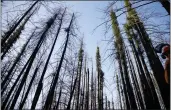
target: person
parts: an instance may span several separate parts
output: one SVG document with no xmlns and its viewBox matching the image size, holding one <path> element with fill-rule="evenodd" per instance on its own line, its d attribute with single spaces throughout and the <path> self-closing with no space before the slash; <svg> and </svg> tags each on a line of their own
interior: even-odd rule
<svg viewBox="0 0 171 110">
<path fill-rule="evenodd" d="M 164 77 L 163 77 L 165 82 L 164 86 L 161 88 L 165 90 L 164 95 L 165 93 L 166 98 L 164 99 L 168 101 L 165 101 L 165 106 L 167 110 L 170 110 L 170 45 L 168 44 L 160 43 L 162 44 L 158 44 L 155 48 L 155 52 L 158 53 L 160 53 L 162 58 L 167 60 L 165 60 L 164 68 L 164 72 L 162 72 L 162 73 Z"/>
<path fill-rule="evenodd" d="M 164 67 L 164 77 L 167 84 L 170 84 L 170 46 L 164 46 L 162 50 L 162 56 L 166 58 L 165 64 Z"/>
</svg>

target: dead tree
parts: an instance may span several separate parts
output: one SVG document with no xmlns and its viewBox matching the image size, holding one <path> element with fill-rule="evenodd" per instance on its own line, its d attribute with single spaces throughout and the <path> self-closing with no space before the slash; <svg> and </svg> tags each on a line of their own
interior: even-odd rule
<svg viewBox="0 0 171 110">
<path fill-rule="evenodd" d="M 39 40 L 37 45 L 29 59 L 29 62 L 25 72 L 23 75 L 23 77 L 20 84 L 18 89 L 15 95 L 11 105 L 10 109 L 14 109 L 15 103 L 16 105 L 17 100 L 22 88 L 24 83 L 26 80 L 30 70 L 33 62 L 35 58 L 37 53 L 41 46 L 46 36 L 46 34 L 54 22 L 57 16 L 57 14 L 56 14 L 52 17 L 54 18 L 52 18 L 48 21 L 46 26 L 45 29 L 45 30 L 40 38 L 40 40 Z"/>
<path fill-rule="evenodd" d="M 35 95 L 33 101 L 31 109 L 35 109 L 37 102 L 39 98 L 40 94 L 41 91 L 43 86 L 42 87 L 43 83 L 42 82 L 47 69 L 49 61 L 51 57 L 52 53 L 54 49 L 54 47 L 56 43 L 59 33 L 60 32 L 63 21 L 64 13 L 65 15 L 65 9 L 64 12 L 62 15 L 61 20 L 60 18 L 60 23 L 58 28 L 56 36 L 52 46 L 49 54 L 44 67 L 42 74 L 37 87 Z M 60 10 L 59 11 L 57 14 L 57 16 L 59 16 Z"/>
<path fill-rule="evenodd" d="M 54 90 L 59 77 L 60 70 L 63 62 L 64 56 L 66 51 L 69 38 L 70 33 L 70 29 L 74 18 L 74 14 L 73 13 L 72 18 L 70 22 L 69 26 L 66 31 L 67 31 L 66 41 L 64 49 L 62 53 L 62 54 L 58 68 L 54 78 L 53 83 L 52 83 L 49 91 L 48 94 L 44 107 L 44 109 L 50 109 L 51 107 L 53 97 L 54 93 Z"/>
<path fill-rule="evenodd" d="M 4 86 L 6 85 L 7 79 L 8 81 L 12 73 L 13 74 L 15 73 L 13 71 L 17 64 L 21 58 L 21 57 L 24 53 L 27 46 L 33 36 L 35 32 L 36 31 L 34 31 L 27 41 L 23 46 L 20 53 L 19 52 L 15 60 L 14 61 L 13 65 L 12 66 L 8 72 L 8 73 L 5 77 L 1 84 L 1 88 L 4 89 L 5 89 Z M 2 95 L 2 92 L 1 93 Z"/>
<path fill-rule="evenodd" d="M 11 38 L 8 38 L 4 44 L 2 46 L 2 51 L 1 52 L 3 53 L 1 57 L 1 61 L 3 59 L 6 54 L 13 45 L 19 38 L 21 34 L 22 30 L 24 30 L 24 28 L 26 24 L 30 18 L 34 13 L 37 9 L 37 7 L 30 15 L 29 14 L 27 18 L 26 16 L 26 18 L 22 24 L 20 25 L 18 29 L 16 29 L 16 31 L 9 37 Z"/>
<path fill-rule="evenodd" d="M 33 8 L 38 2 L 38 0 L 36 1 L 35 2 L 24 14 L 19 20 L 11 29 L 6 32 L 4 36 L 2 36 L 2 41 L 1 42 L 2 44 L 0 45 L 4 45 L 4 44 L 6 41 L 17 27 L 25 17 Z"/>
</svg>

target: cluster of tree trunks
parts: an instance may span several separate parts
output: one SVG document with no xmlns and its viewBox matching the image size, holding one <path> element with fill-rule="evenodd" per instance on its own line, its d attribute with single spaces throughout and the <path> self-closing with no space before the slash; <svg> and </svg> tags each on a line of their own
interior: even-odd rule
<svg viewBox="0 0 171 110">
<path fill-rule="evenodd" d="M 131 60 L 130 52 L 126 46 L 120 33 L 120 31 L 119 26 L 117 21 L 117 17 L 114 11 L 112 9 L 111 14 L 112 27 L 113 29 L 115 42 L 116 54 L 119 66 L 120 74 L 116 76 L 118 81 L 118 77 L 120 79 L 120 83 L 117 81 L 117 85 L 122 87 L 118 90 L 119 94 L 121 94 L 123 90 L 123 92 L 122 97 L 126 100 L 124 101 L 123 101 L 127 109 L 165 109 L 165 108 L 169 109 L 170 107 L 169 105 L 170 101 L 168 97 L 169 95 L 170 97 L 169 89 L 169 85 L 165 82 L 164 77 L 164 70 L 161 61 L 160 61 L 158 56 L 155 51 L 149 36 L 145 29 L 145 28 L 136 11 L 131 6 L 131 2 L 130 4 L 129 0 L 125 0 L 125 7 L 127 10 L 126 16 L 127 18 L 127 22 L 124 26 L 124 29 L 130 45 L 131 47 L 137 70 L 137 73 L 135 70 L 132 59 Z M 147 59 L 150 67 L 147 67 L 147 62 L 144 60 Z M 148 57 L 144 58 L 144 53 Z M 166 3 L 164 1 L 160 3 Z M 168 9 L 165 6 L 166 10 Z M 151 69 L 151 72 L 148 70 Z"/>
<path fill-rule="evenodd" d="M 81 110 L 92 110 L 115 109 L 113 98 L 111 102 L 108 97 L 104 95 L 104 73 L 102 69 L 100 52 L 100 48 L 97 46 L 96 55 L 96 72 L 93 71 L 93 64 L 90 70 L 88 64 L 89 61 L 84 50 L 84 42 L 81 40 L 79 49 L 74 58 L 67 58 L 68 53 L 72 39 L 74 37 L 75 23 L 76 16 L 73 13 L 70 19 L 69 24 L 64 31 L 66 35 L 60 57 L 52 76 L 49 86 L 49 89 L 46 89 L 46 97 L 44 97 L 44 80 L 49 68 L 52 57 L 55 50 L 55 46 L 62 30 L 64 29 L 63 24 L 66 27 L 68 16 L 67 8 L 58 8 L 55 12 L 46 22 L 39 33 L 37 26 L 24 43 L 14 59 L 5 62 L 5 57 L 8 58 L 7 54 L 17 42 L 20 38 L 22 31 L 25 30 L 25 26 L 30 19 L 38 9 L 38 1 L 35 1 L 14 25 L 2 36 L 1 45 L 1 58 L 5 63 L 1 71 L 1 89 L 2 103 L 1 108 L 4 110 L 10 109 L 36 109 L 38 102 L 42 101 L 42 105 L 41 108 L 45 110 L 54 109 L 63 109 L 68 110 L 72 109 Z M 161 62 L 155 51 L 149 36 L 145 29 L 145 28 L 136 11 L 131 5 L 130 0 L 125 0 L 126 16 L 126 23 L 124 27 L 130 48 L 126 47 L 126 43 L 125 43 L 121 33 L 115 12 L 111 9 L 110 15 L 112 28 L 114 36 L 113 39 L 116 56 L 118 63 L 119 72 L 115 74 L 116 76 L 116 84 L 119 100 L 118 108 L 123 109 L 170 109 L 170 86 L 165 82 L 163 73 L 165 73 Z M 47 39 L 52 29 L 55 33 L 53 40 L 50 40 L 51 45 L 50 47 L 46 47 L 45 52 L 41 52 L 44 44 L 47 44 Z M 163 0 L 159 1 L 170 15 L 168 1 Z M 31 93 L 33 89 L 34 93 L 31 103 L 28 108 L 26 106 Z M 69 74 L 69 83 L 66 87 L 66 83 L 64 80 L 66 77 L 66 70 Z M 44 53 L 48 54 L 44 59 Z M 130 49 L 133 51 L 131 55 Z M 25 59 L 26 53 L 28 57 Z M 30 46 L 33 48 L 29 50 Z M 40 97 L 42 92 L 42 98 Z M 33 45 L 33 40 L 35 41 Z"/>
</svg>

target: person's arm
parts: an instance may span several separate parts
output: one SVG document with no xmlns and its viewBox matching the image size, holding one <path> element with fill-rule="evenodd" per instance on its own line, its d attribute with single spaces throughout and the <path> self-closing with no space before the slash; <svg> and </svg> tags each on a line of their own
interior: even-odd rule
<svg viewBox="0 0 171 110">
<path fill-rule="evenodd" d="M 170 66 L 169 68 L 170 64 L 170 60 L 168 58 L 165 63 L 165 66 L 164 75 L 166 83 L 170 84 L 169 83 L 171 82 L 169 82 L 169 78 L 170 70 L 169 72 L 170 68 L 169 70 Z"/>
</svg>

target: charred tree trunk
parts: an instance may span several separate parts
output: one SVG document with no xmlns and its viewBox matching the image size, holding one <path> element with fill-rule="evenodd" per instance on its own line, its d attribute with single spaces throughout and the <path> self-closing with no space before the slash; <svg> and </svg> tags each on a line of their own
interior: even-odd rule
<svg viewBox="0 0 171 110">
<path fill-rule="evenodd" d="M 74 94 L 74 91 L 76 87 L 76 84 L 78 77 L 77 78 L 78 74 L 75 79 L 73 87 L 71 92 L 70 95 L 69 99 L 66 110 L 70 110 L 71 102 L 72 98 Z M 74 99 L 73 102 L 74 104 Z"/>
<path fill-rule="evenodd" d="M 64 10 L 64 14 L 63 12 L 62 16 L 60 20 L 60 23 L 58 28 L 56 36 L 52 46 L 49 54 L 44 67 L 42 74 L 37 87 L 35 95 L 33 101 L 31 109 L 35 109 L 35 107 L 39 98 L 41 91 L 43 83 L 42 82 L 47 69 L 49 61 L 51 57 L 52 53 L 54 49 L 54 47 L 56 43 L 57 39 L 61 29 L 63 18 L 66 10 Z M 57 15 L 56 13 L 56 16 L 59 16 L 60 10 L 59 11 Z"/>
<path fill-rule="evenodd" d="M 86 97 L 85 110 L 87 110 L 89 109 L 89 69 L 87 69 L 86 74 L 86 86 L 87 84 L 86 89 L 86 96 L 85 99 Z"/>
<path fill-rule="evenodd" d="M 125 100 L 126 108 L 129 109 L 130 108 L 130 104 L 128 103 L 130 103 L 129 100 L 127 93 L 126 84 L 125 80 L 124 79 L 124 75 L 122 67 L 120 57 L 118 60 L 118 61 L 120 73 L 121 80 L 123 87 L 123 93 Z M 119 53 L 117 51 L 117 56 L 119 57 Z"/>
<path fill-rule="evenodd" d="M 76 100 L 76 108 L 74 109 L 79 110 L 80 107 L 79 104 L 80 91 L 80 87 L 81 75 L 82 68 L 83 58 L 83 49 L 82 48 L 83 44 L 83 40 L 81 43 L 81 47 L 79 53 L 79 57 L 78 68 L 78 72 L 77 70 L 78 74 L 78 76 L 77 85 L 78 83 L 77 87 Z"/>
<path fill-rule="evenodd" d="M 10 37 L 11 38 L 8 38 L 6 42 L 5 42 L 3 46 L 2 44 L 2 48 L 1 48 L 3 53 L 1 57 L 1 61 L 3 59 L 6 54 L 13 45 L 19 38 L 21 34 L 22 30 L 24 30 L 24 28 L 26 24 L 35 11 L 35 9 L 24 21 L 21 25 Z"/>
<path fill-rule="evenodd" d="M 16 87 L 19 80 L 22 75 L 22 74 L 24 71 L 24 69 L 22 69 L 22 70 L 18 76 L 10 90 L 7 94 L 7 96 L 3 102 L 2 107 L 0 108 L 5 109 L 7 103 L 10 97 L 12 92 L 13 92 L 14 88 Z M 29 59 L 24 66 L 23 68 L 26 68 L 29 62 Z M 1 95 L 3 95 L 4 90 L 3 92 L 2 90 Z"/>
<path fill-rule="evenodd" d="M 118 75 L 116 75 L 116 78 L 117 88 L 119 96 L 120 109 L 122 109 L 122 108 L 121 95 L 120 96 L 121 93 L 119 87 Z"/>
<path fill-rule="evenodd" d="M 135 90 L 135 96 L 137 96 L 137 98 L 136 99 L 139 105 L 140 109 L 144 108 L 142 109 L 146 108 L 146 106 L 145 99 L 143 99 L 147 97 L 145 95 L 147 94 L 145 93 L 144 92 L 144 87 L 143 89 L 144 85 L 143 86 L 141 85 L 143 81 L 144 82 L 144 83 L 143 84 L 147 82 L 145 82 L 141 79 L 143 78 L 140 76 L 140 87 L 139 87 L 137 79 L 135 74 L 135 70 L 132 64 L 132 62 L 130 58 L 130 54 L 129 56 L 127 49 L 126 51 L 126 47 L 125 46 L 126 54 L 126 55 L 128 59 L 129 67 L 130 65 L 131 76 L 134 84 L 133 85 L 135 89 L 134 92 Z M 141 73 L 142 75 L 143 73 L 142 74 L 142 69 L 143 68 L 139 69 L 139 66 L 138 68 L 140 71 L 140 73 L 138 71 L 139 75 Z M 141 95 L 140 95 L 138 91 L 140 91 Z"/>
<path fill-rule="evenodd" d="M 170 2 L 167 0 L 161 0 L 159 1 L 168 13 L 170 16 Z"/>
<path fill-rule="evenodd" d="M 145 52 L 146 52 L 149 63 L 152 70 L 155 78 L 156 78 L 161 94 L 162 97 L 165 105 L 168 110 L 170 107 L 170 100 L 169 98 L 170 94 L 169 90 L 170 92 L 170 88 L 169 86 L 165 81 L 163 73 L 164 73 L 164 69 L 155 51 L 154 52 L 154 48 L 146 31 L 143 24 L 140 20 L 135 10 L 132 9 L 131 5 L 128 0 L 126 0 L 125 3 L 126 7 L 127 5 L 127 10 L 132 10 L 128 12 L 130 19 L 133 23 L 133 27 L 137 32 L 144 48 Z M 133 15 L 135 16 L 132 16 Z"/>
<path fill-rule="evenodd" d="M 60 99 L 62 94 L 62 88 L 61 86 L 58 98 L 57 103 L 55 107 L 55 110 L 57 110 L 59 106 Z"/>
<path fill-rule="evenodd" d="M 137 45 L 138 51 L 135 49 L 135 45 L 133 41 L 132 40 L 132 44 L 135 51 L 136 58 L 138 62 L 139 68 L 142 69 L 140 70 L 144 72 L 141 73 L 141 76 L 143 80 L 143 84 L 145 84 L 145 88 L 146 87 L 144 92 L 145 92 L 147 96 L 146 97 L 147 104 L 146 104 L 147 106 L 147 110 L 149 107 L 149 109 L 151 108 L 160 109 L 159 102 L 157 98 L 157 93 L 155 91 L 154 84 L 153 86 L 152 80 L 147 67 L 145 63 L 144 59 L 140 51 L 140 49 L 139 44 L 138 47 Z M 134 38 L 135 38 L 136 38 L 135 33 L 134 35 L 133 29 L 132 31 Z M 136 40 L 136 39 L 133 40 L 138 44 L 138 42 Z"/>
<path fill-rule="evenodd" d="M 33 62 L 35 58 L 37 53 L 41 46 L 46 36 L 46 34 L 48 31 L 50 27 L 51 27 L 55 20 L 57 16 L 57 14 L 56 14 L 52 17 L 54 18 L 52 18 L 47 22 L 47 26 L 46 26 L 45 30 L 40 38 L 40 40 L 39 40 L 37 45 L 35 49 L 29 59 L 30 59 L 30 60 L 25 73 L 24 72 L 23 77 L 20 84 L 18 89 L 14 97 L 14 99 L 11 105 L 10 109 L 14 109 L 15 103 L 16 105 L 17 100 L 22 88 L 24 83 L 26 80 L 30 70 Z"/>
<path fill-rule="evenodd" d="M 91 110 L 95 109 L 94 108 L 93 95 L 94 91 L 93 80 L 93 67 L 92 65 L 92 69 L 91 82 L 91 103 L 90 107 L 91 105 Z"/>
<path fill-rule="evenodd" d="M 112 110 L 114 110 L 114 102 L 112 97 Z"/>
<path fill-rule="evenodd" d="M 14 75 L 14 72 L 13 71 L 16 66 L 16 65 L 19 61 L 21 58 L 21 57 L 24 53 L 27 46 L 34 34 L 34 31 L 33 33 L 29 38 L 22 48 L 21 51 L 17 56 L 12 66 L 8 72 L 7 76 L 5 77 L 1 84 L 1 88 L 4 89 L 4 87 L 6 84 L 7 80 L 9 80 L 11 74 L 13 73 Z"/>
<path fill-rule="evenodd" d="M 38 0 L 36 1 L 35 2 L 24 14 L 19 20 L 10 30 L 6 32 L 4 36 L 2 38 L 1 42 L 2 44 L 0 45 L 4 45 L 4 44 L 9 37 L 17 27 L 25 17 L 33 8 L 38 2 Z"/>
<path fill-rule="evenodd" d="M 97 88 L 97 81 L 95 77 L 95 88 L 94 95 L 95 93 L 94 97 L 95 99 L 94 104 L 95 102 L 94 108 L 97 109 L 97 100 L 96 102 L 97 98 L 96 92 Z"/>
<path fill-rule="evenodd" d="M 52 98 L 53 100 L 54 91 L 56 84 L 57 83 L 60 71 L 63 61 L 65 53 L 67 48 L 69 37 L 71 25 L 73 21 L 74 15 L 73 13 L 71 21 L 67 30 L 66 42 L 65 45 L 62 55 L 58 68 L 54 78 L 53 84 L 52 82 L 51 87 L 48 94 L 45 104 L 44 109 L 50 109 L 51 108 Z"/>
<path fill-rule="evenodd" d="M 105 106 L 106 110 L 108 109 L 107 102 L 107 96 L 105 96 Z"/>
<path fill-rule="evenodd" d="M 122 65 L 125 78 L 125 81 L 128 94 L 129 99 L 128 99 L 130 102 L 130 108 L 127 109 L 137 109 L 137 104 L 136 106 L 135 98 L 131 84 L 130 78 L 128 74 L 129 74 L 127 67 L 127 64 L 125 55 L 125 51 L 123 46 L 124 42 L 123 42 L 120 32 L 120 28 L 119 30 L 117 19 L 115 14 L 112 10 L 111 12 L 111 16 L 110 14 L 112 20 L 112 24 L 113 30 L 116 40 L 115 44 L 116 42 L 117 47 L 117 49 L 119 53 L 119 58 L 121 61 L 121 63 Z"/>
<path fill-rule="evenodd" d="M 98 76 L 97 74 L 98 80 L 98 108 L 99 110 L 103 110 L 103 86 L 104 78 L 104 74 L 101 68 L 101 58 L 99 50 L 99 47 L 97 47 L 96 56 L 96 65 Z"/>
<path fill-rule="evenodd" d="M 41 64 L 38 64 L 35 70 L 31 80 L 27 89 L 27 92 L 26 92 L 24 97 L 22 101 L 20 103 L 19 109 L 22 109 L 26 100 L 31 89 L 31 87 L 36 76 Z"/>
</svg>

